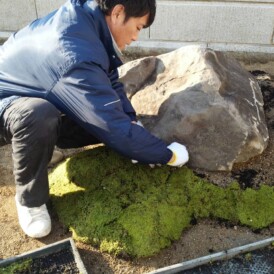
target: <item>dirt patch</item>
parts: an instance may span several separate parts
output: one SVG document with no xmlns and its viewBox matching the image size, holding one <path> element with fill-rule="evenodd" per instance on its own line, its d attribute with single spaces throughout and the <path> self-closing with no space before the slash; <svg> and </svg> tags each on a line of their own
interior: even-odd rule
<svg viewBox="0 0 274 274">
<path fill-rule="evenodd" d="M 185 231 L 179 240 L 175 242 L 168 248 L 161 251 L 158 255 L 143 259 L 118 258 L 108 254 L 102 253 L 95 248 L 81 243 L 76 243 L 83 261 L 89 273 L 103 273 L 107 274 L 116 273 L 132 273 L 136 274 L 149 272 L 155 269 L 227 249 L 256 241 L 270 237 L 274 235 L 274 225 L 259 231 L 252 231 L 245 227 L 236 226 L 216 220 L 201 220 L 197 222 L 194 220 L 191 228 Z M 53 231 L 49 236 L 39 240 L 32 239 L 24 235 L 18 224 L 17 215 L 15 208 L 14 197 L 15 192 L 13 183 L 11 158 L 6 155 L 11 155 L 10 146 L 0 147 L 0 228 L 0 259 L 6 258 L 29 251 L 48 244 L 70 237 L 71 233 L 59 222 L 56 215 L 49 204 L 50 211 L 53 222 Z M 273 163 L 274 155 L 274 77 L 267 74 L 261 71 L 254 71 L 253 73 L 259 81 L 263 93 L 265 104 L 265 113 L 270 137 L 267 149 L 260 155 L 243 164 L 236 165 L 231 172 L 205 172 L 201 170 L 195 170 L 196 174 L 216 184 L 224 186 L 236 179 L 239 181 L 243 189 L 249 187 L 257 188 L 263 184 L 274 186 L 274 167 Z M 75 150 L 64 151 L 67 156 L 75 152 Z"/>
</svg>

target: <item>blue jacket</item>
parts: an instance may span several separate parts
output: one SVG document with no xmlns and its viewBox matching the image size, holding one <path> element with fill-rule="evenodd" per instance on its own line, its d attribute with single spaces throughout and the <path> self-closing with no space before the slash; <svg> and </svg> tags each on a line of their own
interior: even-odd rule
<svg viewBox="0 0 274 274">
<path fill-rule="evenodd" d="M 15 96 L 39 97 L 47 100 L 53 104 L 63 113 L 67 115 L 108 146 L 126 156 L 144 163 L 158 163 L 165 164 L 170 160 L 172 153 L 163 141 L 157 138 L 141 127 L 131 122 L 136 119 L 135 112 L 124 92 L 123 85 L 118 82 L 118 76 L 117 67 L 122 64 L 113 47 L 112 40 L 105 18 L 95 1 L 69 0 L 57 10 L 40 19 L 34 21 L 23 29 L 12 35 L 0 49 L 0 115 Z"/>
</svg>

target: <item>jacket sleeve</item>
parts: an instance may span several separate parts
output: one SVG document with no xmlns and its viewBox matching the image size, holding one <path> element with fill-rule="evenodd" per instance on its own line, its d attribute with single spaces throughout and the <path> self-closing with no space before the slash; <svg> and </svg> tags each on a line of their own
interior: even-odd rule
<svg viewBox="0 0 274 274">
<path fill-rule="evenodd" d="M 119 78 L 118 71 L 117 69 L 116 69 L 112 71 L 108 76 L 111 82 L 113 89 L 115 89 L 116 92 L 121 100 L 124 112 L 129 116 L 132 121 L 137 121 L 136 114 L 136 113 L 130 101 L 127 97 L 124 90 L 124 85 L 117 79 Z"/>
<path fill-rule="evenodd" d="M 47 95 L 47 99 L 55 105 L 61 111 L 66 114 L 84 128 L 91 134 L 113 149 L 125 156 L 139 161 L 143 163 L 155 163 L 166 164 L 172 156 L 172 152 L 169 150 L 164 142 L 151 134 L 142 127 L 131 122 L 130 117 L 125 113 L 121 99 L 113 88 L 110 80 L 105 72 L 97 65 L 93 63 L 84 63 L 72 69 L 61 78 Z"/>
</svg>

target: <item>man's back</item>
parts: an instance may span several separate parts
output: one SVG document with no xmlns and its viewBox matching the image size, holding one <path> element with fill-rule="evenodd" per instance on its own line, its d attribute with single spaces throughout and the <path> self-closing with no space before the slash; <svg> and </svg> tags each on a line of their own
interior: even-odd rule
<svg viewBox="0 0 274 274">
<path fill-rule="evenodd" d="M 94 10 L 94 17 L 82 7 L 78 1 L 74 4 L 69 1 L 59 9 L 40 19 L 36 20 L 26 27 L 13 35 L 9 39 L 0 49 L 0 98 L 13 95 L 31 96 L 44 98 L 60 78 L 77 63 L 86 62 L 93 62 L 101 66 L 104 70 L 108 71 L 109 63 L 108 54 L 103 44 L 100 39 L 100 35 L 102 36 L 106 35 L 107 27 L 103 25 L 103 15 Z M 105 33 L 98 33 L 102 31 Z"/>
</svg>

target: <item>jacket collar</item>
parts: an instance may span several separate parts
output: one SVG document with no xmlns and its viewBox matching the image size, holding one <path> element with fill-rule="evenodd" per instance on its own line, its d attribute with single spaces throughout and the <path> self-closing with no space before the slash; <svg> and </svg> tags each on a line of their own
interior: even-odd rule
<svg viewBox="0 0 274 274">
<path fill-rule="evenodd" d="M 110 70 L 111 70 L 115 69 L 121 65 L 122 65 L 122 62 L 116 52 L 113 43 L 114 42 L 106 21 L 105 17 L 95 0 L 88 0 L 83 4 L 83 8 L 94 18 L 94 22 L 96 29 L 98 32 L 99 38 L 103 44 L 108 54 L 110 62 Z"/>
</svg>

